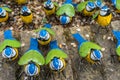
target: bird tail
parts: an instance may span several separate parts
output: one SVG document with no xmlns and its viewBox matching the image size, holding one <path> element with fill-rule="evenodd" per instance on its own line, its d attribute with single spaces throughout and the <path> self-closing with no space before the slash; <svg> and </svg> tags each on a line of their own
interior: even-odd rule
<svg viewBox="0 0 120 80">
<path fill-rule="evenodd" d="M 72 3 L 72 0 L 65 0 L 64 4 L 65 3 Z"/>
<path fill-rule="evenodd" d="M 4 32 L 4 39 L 14 39 L 12 35 L 12 31 L 11 30 L 7 30 L 5 31 Z"/>
<path fill-rule="evenodd" d="M 120 41 L 120 31 L 112 30 L 114 31 L 112 31 L 115 38 L 119 41 Z"/>
<path fill-rule="evenodd" d="M 38 42 L 36 38 L 31 38 L 30 41 L 30 46 L 28 50 L 28 51 L 31 50 L 36 50 L 40 52 L 41 52 L 38 47 Z"/>
<path fill-rule="evenodd" d="M 84 39 L 79 33 L 75 33 L 74 35 L 73 33 L 73 36 L 78 42 L 80 44 L 86 41 L 88 41 Z"/>
<path fill-rule="evenodd" d="M 50 49 L 54 49 L 59 48 L 57 44 L 57 40 L 53 40 L 55 41 L 51 41 L 50 44 Z"/>
<path fill-rule="evenodd" d="M 71 0 L 65 0 L 64 4 L 72 4 L 76 9 L 77 6 L 78 5 Z"/>
<path fill-rule="evenodd" d="M 45 26 L 43 27 L 50 28 L 53 26 L 51 24 L 47 23 L 43 25 Z"/>
</svg>

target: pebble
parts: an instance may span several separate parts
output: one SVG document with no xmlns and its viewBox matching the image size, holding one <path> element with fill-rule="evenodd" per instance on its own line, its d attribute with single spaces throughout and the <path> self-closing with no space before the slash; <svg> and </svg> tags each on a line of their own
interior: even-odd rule
<svg viewBox="0 0 120 80">
<path fill-rule="evenodd" d="M 105 36 L 104 34 L 103 39 L 106 39 L 106 35 Z"/>
<path fill-rule="evenodd" d="M 106 38 L 109 40 L 112 38 L 110 37 Z"/>
<path fill-rule="evenodd" d="M 13 30 L 13 27 L 10 27 L 10 30 Z"/>
<path fill-rule="evenodd" d="M 105 48 L 102 48 L 101 51 L 105 51 Z"/>
<path fill-rule="evenodd" d="M 81 31 L 79 28 L 75 30 L 80 31 Z"/>
<path fill-rule="evenodd" d="M 22 42 L 21 47 L 24 47 L 25 45 L 25 43 L 23 43 Z"/>
<path fill-rule="evenodd" d="M 71 44 L 74 48 L 78 46 L 74 43 L 71 43 Z"/>
<path fill-rule="evenodd" d="M 87 34 L 84 36 L 89 37 L 91 37 Z"/>
</svg>

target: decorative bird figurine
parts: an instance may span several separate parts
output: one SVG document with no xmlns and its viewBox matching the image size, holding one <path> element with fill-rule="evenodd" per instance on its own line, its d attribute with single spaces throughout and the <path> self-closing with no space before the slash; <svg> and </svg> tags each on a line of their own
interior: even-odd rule
<svg viewBox="0 0 120 80">
<path fill-rule="evenodd" d="M 120 60 L 120 31 L 114 30 L 113 31 L 112 30 L 113 34 L 117 41 L 116 48 L 116 53 L 118 57 L 118 60 Z"/>
<path fill-rule="evenodd" d="M 84 58 L 89 62 L 93 64 L 94 64 L 99 61 L 100 61 L 103 56 L 100 50 L 101 50 L 101 47 L 94 43 L 86 40 L 78 33 L 74 33 L 76 34 L 73 34 L 73 36 L 77 41 L 79 44 L 78 46 L 79 54 L 82 58 Z"/>
<path fill-rule="evenodd" d="M 47 16 L 48 14 L 48 16 L 54 14 L 58 6 L 58 4 L 54 2 L 50 1 L 52 0 L 46 0 L 48 1 L 44 2 L 44 10 Z"/>
<path fill-rule="evenodd" d="M 23 4 L 27 3 L 27 0 L 14 0 L 19 4 Z"/>
<path fill-rule="evenodd" d="M 29 10 L 27 6 L 23 6 L 21 10 L 21 16 L 20 14 L 21 17 L 23 22 L 27 24 L 32 23 L 33 17 L 33 15 L 31 11 L 30 12 L 30 8 Z"/>
<path fill-rule="evenodd" d="M 120 13 L 120 0 L 111 0 L 111 2 L 113 5 L 115 9 L 115 12 Z"/>
<path fill-rule="evenodd" d="M 111 22 L 112 16 L 112 12 L 111 14 L 110 7 L 109 9 L 106 5 L 102 7 L 101 7 L 100 11 L 97 16 L 96 18 L 96 22 L 101 26 L 103 27 L 107 27 Z"/>
<path fill-rule="evenodd" d="M 55 72 L 59 72 L 63 71 L 66 65 L 66 63 L 64 59 L 67 58 L 67 54 L 65 53 L 58 47 L 57 42 L 56 40 L 52 41 L 50 43 L 50 50 L 47 55 L 46 60 L 46 64 L 49 64 L 50 69 Z"/>
<path fill-rule="evenodd" d="M 31 38 L 30 41 L 30 47 L 29 48 L 25 53 L 20 59 L 18 62 L 19 65 L 24 65 L 24 71 L 27 75 L 31 77 L 39 74 L 40 70 L 40 66 L 43 65 L 44 65 L 45 61 L 44 57 L 42 56 L 41 52 L 38 47 L 38 44 L 37 39 Z"/>
<path fill-rule="evenodd" d="M 43 28 L 36 30 L 37 33 L 38 31 L 38 40 L 39 44 L 44 45 L 45 45 L 49 44 L 52 39 L 52 38 L 55 34 L 53 30 L 50 28 L 52 27 L 51 24 L 47 24 L 49 23 L 45 24 Z"/>
<path fill-rule="evenodd" d="M 11 30 L 7 30 L 5 31 L 4 32 L 4 40 L 0 45 L 0 52 L 2 53 L 2 57 L 9 60 L 15 60 L 18 56 L 18 51 L 17 47 L 18 49 L 21 45 L 21 43 L 15 39 L 12 35 L 12 31 Z"/>
<path fill-rule="evenodd" d="M 78 4 L 77 8 L 78 10 L 78 12 L 82 12 L 84 16 L 92 16 L 94 13 L 96 8 L 96 4 L 95 6 L 94 2 L 88 1 L 84 2 L 80 2 L 82 3 Z"/>
<path fill-rule="evenodd" d="M 60 23 L 64 25 L 70 23 L 72 21 L 72 17 L 75 16 L 75 11 L 74 7 L 77 5 L 73 3 L 72 0 L 66 0 L 62 5 L 62 6 L 58 8 L 57 13 L 56 11 L 57 16 L 59 16 Z"/>
<path fill-rule="evenodd" d="M 4 22 L 7 21 L 9 16 L 8 15 L 8 11 L 7 13 L 5 9 L 4 11 L 4 9 L 0 7 L 0 22 Z"/>
</svg>

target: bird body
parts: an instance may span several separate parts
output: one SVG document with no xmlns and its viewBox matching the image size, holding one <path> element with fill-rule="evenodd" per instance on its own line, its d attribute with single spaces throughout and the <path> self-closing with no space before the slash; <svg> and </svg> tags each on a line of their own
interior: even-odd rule
<svg viewBox="0 0 120 80">
<path fill-rule="evenodd" d="M 41 52 L 38 47 L 38 43 L 36 38 L 31 38 L 30 40 L 30 44 L 29 48 L 25 53 L 20 59 L 18 62 L 19 65 L 24 65 L 24 72 L 29 76 L 34 76 L 39 74 L 40 70 L 40 65 L 44 65 L 45 61 L 43 56 Z"/>
<path fill-rule="evenodd" d="M 45 2 L 44 3 L 44 10 L 47 16 L 54 14 L 56 10 L 57 6 L 50 0 L 49 0 Z"/>
<path fill-rule="evenodd" d="M 104 16 L 98 15 L 98 16 L 97 20 L 96 20 L 99 25 L 103 27 L 105 27 L 109 25 L 111 21 L 112 17 L 112 14 L 108 14 L 110 15 Z"/>
<path fill-rule="evenodd" d="M 24 4 L 28 1 L 26 0 L 17 0 L 15 1 L 19 4 Z"/>
<path fill-rule="evenodd" d="M 59 16 L 60 23 L 64 25 L 70 23 L 72 21 L 72 17 L 75 15 L 75 11 L 74 7 L 77 5 L 73 3 L 72 0 L 65 0 L 65 1 L 60 8 L 59 7 L 56 13 L 58 17 Z"/>
<path fill-rule="evenodd" d="M 55 72 L 60 72 L 64 70 L 66 66 L 66 62 L 65 62 L 64 58 L 67 58 L 67 54 L 65 53 L 58 47 L 57 42 L 56 40 L 52 41 L 50 43 L 50 50 L 47 55 L 46 60 L 46 64 L 49 64 L 50 69 Z"/>
<path fill-rule="evenodd" d="M 114 30 L 112 32 L 117 41 L 116 48 L 116 53 L 119 58 L 118 58 L 120 61 L 120 31 Z"/>
<path fill-rule="evenodd" d="M 93 11 L 87 11 L 85 8 L 83 11 L 84 16 L 92 16 L 94 14 L 95 10 Z"/>
<path fill-rule="evenodd" d="M 116 0 L 111 0 L 111 4 L 112 3 L 116 13 L 120 13 L 120 9 L 119 4 L 120 6 L 120 1 Z"/>
<path fill-rule="evenodd" d="M 112 16 L 112 14 L 110 10 L 107 6 L 103 6 L 100 11 L 96 19 L 96 21 L 99 25 L 103 27 L 107 27 L 111 22 Z"/>
<path fill-rule="evenodd" d="M 23 22 L 27 24 L 32 23 L 33 17 L 33 15 L 31 11 L 30 12 L 30 8 L 29 10 L 27 6 L 23 6 L 21 10 L 21 15 L 20 15 Z"/>
<path fill-rule="evenodd" d="M 56 9 L 55 5 L 52 9 L 48 9 L 44 8 L 44 10 L 47 16 L 48 14 L 48 16 L 54 14 L 56 10 Z"/>
<path fill-rule="evenodd" d="M 85 5 L 87 6 L 83 9 L 83 12 L 84 16 L 92 16 L 94 14 L 95 10 L 95 4 L 93 2 L 89 2 Z"/>
<path fill-rule="evenodd" d="M 17 41 L 12 35 L 12 34 L 11 30 L 8 30 L 4 31 L 4 40 L 0 46 L 0 52 L 2 52 L 2 57 L 9 60 L 15 60 L 18 56 L 18 49 L 16 48 L 20 47 L 21 43 L 20 45 L 20 42 Z"/>
<path fill-rule="evenodd" d="M 45 45 L 49 44 L 52 39 L 52 36 L 56 34 L 53 32 L 55 31 L 51 30 L 52 25 L 51 27 L 51 24 L 47 24 L 49 23 L 45 24 L 43 28 L 41 28 L 38 32 L 38 40 L 39 44 L 44 45 Z"/>
<path fill-rule="evenodd" d="M 21 15 L 22 21 L 27 24 L 31 23 L 33 19 L 33 14 L 31 13 L 30 15 L 26 16 Z"/>
<path fill-rule="evenodd" d="M 101 47 L 94 43 L 88 41 L 83 38 L 79 33 L 75 33 L 74 35 L 73 33 L 73 36 L 77 41 L 79 44 L 78 48 L 80 56 L 83 58 L 84 58 L 89 62 L 93 64 L 97 62 L 98 61 L 100 61 L 102 57 L 102 53 L 100 51 Z"/>
</svg>

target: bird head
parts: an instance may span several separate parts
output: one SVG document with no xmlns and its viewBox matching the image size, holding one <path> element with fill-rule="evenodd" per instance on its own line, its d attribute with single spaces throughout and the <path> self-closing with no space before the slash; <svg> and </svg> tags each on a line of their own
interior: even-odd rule
<svg viewBox="0 0 120 80">
<path fill-rule="evenodd" d="M 57 70 L 57 71 L 61 69 L 63 66 L 63 65 L 62 61 L 58 58 L 54 57 L 50 64 L 50 68 L 53 70 Z"/>
<path fill-rule="evenodd" d="M 30 9 L 26 6 L 23 6 L 21 10 L 21 14 L 24 16 L 27 16 L 31 14 L 31 13 Z"/>
<path fill-rule="evenodd" d="M 60 15 L 60 20 L 61 24 L 64 24 L 62 25 L 67 24 L 70 22 L 70 17 L 66 15 L 62 15 L 61 17 Z"/>
<path fill-rule="evenodd" d="M 6 15 L 6 11 L 4 9 L 0 8 L 0 17 L 5 17 Z"/>
<path fill-rule="evenodd" d="M 109 7 L 107 6 L 103 6 L 100 11 L 100 15 L 103 16 L 109 15 L 111 12 Z"/>
<path fill-rule="evenodd" d="M 44 41 L 45 39 L 45 41 L 49 39 L 50 38 L 50 34 L 45 30 L 41 30 L 39 33 L 39 39 Z"/>
<path fill-rule="evenodd" d="M 86 6 L 86 10 L 89 11 L 93 11 L 95 8 L 95 4 L 92 2 L 88 2 Z"/>
<path fill-rule="evenodd" d="M 44 7 L 49 10 L 53 9 L 54 5 L 51 1 L 52 0 L 49 0 L 44 3 Z"/>
<path fill-rule="evenodd" d="M 3 58 L 7 58 L 10 59 L 16 55 L 16 51 L 12 48 L 11 47 L 7 47 L 3 50 L 2 54 Z"/>
<path fill-rule="evenodd" d="M 97 50 L 93 50 L 91 53 L 91 56 L 90 56 L 92 60 L 101 60 L 101 59 L 103 56 L 101 52 L 102 51 Z"/>
<path fill-rule="evenodd" d="M 101 0 L 96 0 L 95 3 L 96 7 L 101 8 L 103 5 Z"/>
<path fill-rule="evenodd" d="M 39 72 L 39 68 L 36 64 L 32 63 L 30 63 L 26 65 L 25 68 L 25 73 L 29 76 L 33 76 L 38 74 Z"/>
</svg>

